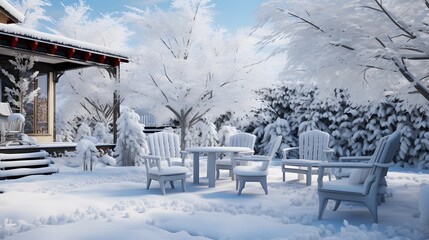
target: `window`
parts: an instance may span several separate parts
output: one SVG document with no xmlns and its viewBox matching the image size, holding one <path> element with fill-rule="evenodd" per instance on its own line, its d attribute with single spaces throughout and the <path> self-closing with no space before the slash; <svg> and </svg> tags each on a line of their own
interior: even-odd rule
<svg viewBox="0 0 429 240">
<path fill-rule="evenodd" d="M 48 104 L 49 100 L 48 96 L 49 90 L 48 73 L 40 73 L 34 82 L 35 83 L 31 83 L 29 87 L 29 92 L 35 89 L 39 88 L 38 94 L 32 103 L 29 103 L 25 105 L 26 114 L 25 133 L 44 134 L 49 134 L 48 123 Z"/>
</svg>

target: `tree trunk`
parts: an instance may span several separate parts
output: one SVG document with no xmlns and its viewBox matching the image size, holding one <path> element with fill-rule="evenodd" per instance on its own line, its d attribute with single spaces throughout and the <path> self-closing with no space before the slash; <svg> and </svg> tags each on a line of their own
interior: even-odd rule
<svg viewBox="0 0 429 240">
<path fill-rule="evenodd" d="M 181 134 L 181 148 L 183 151 L 186 147 L 186 135 L 188 128 L 188 124 L 186 120 L 184 119 L 180 119 L 179 122 L 180 122 Z"/>
</svg>

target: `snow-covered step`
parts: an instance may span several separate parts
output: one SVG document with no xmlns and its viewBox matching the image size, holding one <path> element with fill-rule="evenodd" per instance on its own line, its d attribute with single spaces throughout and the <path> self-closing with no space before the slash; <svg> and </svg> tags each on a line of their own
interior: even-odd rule
<svg viewBox="0 0 429 240">
<path fill-rule="evenodd" d="M 16 178 L 30 175 L 41 174 L 49 174 L 56 173 L 59 171 L 57 167 L 52 166 L 49 158 L 48 158 L 48 153 L 44 151 L 39 152 L 10 154 L 0 153 L 0 179 Z"/>
<path fill-rule="evenodd" d="M 22 177 L 31 175 L 44 174 L 49 174 L 56 173 L 60 170 L 56 167 L 44 167 L 40 168 L 23 168 L 8 170 L 4 170 L 0 171 L 0 179 L 13 178 Z"/>
<path fill-rule="evenodd" d="M 49 166 L 50 162 L 50 160 L 48 159 L 35 159 L 31 160 L 27 160 L 7 161 L 0 161 L 0 169 L 2 170 L 6 170 L 23 167 L 30 167 L 34 168 L 39 167 L 44 167 Z"/>
</svg>

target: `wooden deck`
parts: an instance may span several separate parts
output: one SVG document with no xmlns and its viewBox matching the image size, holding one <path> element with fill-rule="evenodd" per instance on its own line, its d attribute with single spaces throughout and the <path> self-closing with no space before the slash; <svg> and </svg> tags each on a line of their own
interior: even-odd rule
<svg viewBox="0 0 429 240">
<path fill-rule="evenodd" d="M 32 145 L 21 145 L 17 144 L 6 146 L 0 146 L 0 153 L 22 153 L 39 152 L 40 150 L 44 150 L 50 154 L 54 154 L 63 153 L 66 151 L 75 151 L 75 150 L 77 143 L 53 142 L 55 143 L 44 143 Z M 112 150 L 115 148 L 115 144 L 114 144 L 98 143 L 100 144 L 96 144 L 97 149 L 100 149 L 104 151 L 111 149 Z"/>
</svg>

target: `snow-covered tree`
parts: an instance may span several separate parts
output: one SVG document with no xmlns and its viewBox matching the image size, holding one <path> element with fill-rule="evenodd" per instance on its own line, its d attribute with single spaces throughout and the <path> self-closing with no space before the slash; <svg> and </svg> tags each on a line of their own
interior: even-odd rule
<svg viewBox="0 0 429 240">
<path fill-rule="evenodd" d="M 74 142 L 78 142 L 82 139 L 84 138 L 92 135 L 91 132 L 91 128 L 85 123 L 81 123 L 81 124 L 77 130 L 76 137 L 75 136 Z"/>
<path fill-rule="evenodd" d="M 39 72 L 32 70 L 37 59 L 33 55 L 23 54 L 17 54 L 14 60 L 8 60 L 14 68 L 14 72 L 11 73 L 3 69 L 1 69 L 2 72 L 9 80 L 15 87 L 13 88 L 5 87 L 5 91 L 7 96 L 8 102 L 18 108 L 21 114 L 26 115 L 25 108 L 26 105 L 32 103 L 37 95 L 40 88 L 34 89 L 30 88 L 32 87 L 37 76 Z"/>
<path fill-rule="evenodd" d="M 98 152 L 97 147 L 96 149 L 95 143 L 90 140 L 86 139 L 82 139 L 77 143 L 76 150 L 76 157 L 77 159 L 82 161 L 83 165 L 83 170 L 86 171 L 92 171 L 96 164 L 98 160 L 97 156 Z"/>
<path fill-rule="evenodd" d="M 224 125 L 219 129 L 218 134 L 218 141 L 220 146 L 228 146 L 229 144 L 229 138 L 233 135 L 239 132 L 236 128 L 236 127 L 228 125 Z"/>
<path fill-rule="evenodd" d="M 51 18 L 46 12 L 45 8 L 51 6 L 51 2 L 48 0 L 13 0 L 12 3 L 16 9 L 24 15 L 24 22 L 21 23 L 22 26 L 31 29 L 36 29 L 40 28 L 43 22 L 52 22 Z"/>
<path fill-rule="evenodd" d="M 364 0 L 353 0 L 349 1 L 337 0 L 326 1 L 298 0 L 269 0 L 262 5 L 260 26 L 270 26 L 271 34 L 266 36 L 261 44 L 275 48 L 273 54 L 286 53 L 287 63 L 284 70 L 286 75 L 295 75 L 297 79 L 318 82 L 318 88 L 327 88 L 329 91 L 322 91 L 320 96 L 322 99 L 332 94 L 332 89 L 350 89 L 351 101 L 364 102 L 381 99 L 386 95 L 398 94 L 401 98 L 414 102 L 423 101 L 422 95 L 408 93 L 417 91 L 429 100 L 428 81 L 428 62 L 429 28 L 427 24 L 429 18 L 428 1 L 402 0 L 383 1 L 379 0 L 368 1 Z M 287 44 L 276 44 L 283 41 Z"/>
<path fill-rule="evenodd" d="M 200 121 L 199 121 L 190 128 L 188 133 L 185 138 L 187 146 L 217 146 L 218 144 L 218 134 L 216 130 L 216 128 L 214 124 L 205 119 Z"/>
<path fill-rule="evenodd" d="M 121 115 L 118 120 L 118 138 L 114 152 L 116 157 L 117 163 L 118 165 L 127 166 L 134 166 L 142 159 L 142 155 L 148 153 L 147 137 L 143 131 L 144 127 L 139 123 L 139 115 L 132 110 L 125 106 L 121 106 Z"/>
<path fill-rule="evenodd" d="M 131 57 L 135 64 L 127 67 L 129 74 L 123 78 L 133 80 L 134 84 L 128 84 L 134 94 L 124 101 L 128 105 L 144 103 L 158 119 L 166 121 L 173 119 L 177 120 L 181 129 L 181 148 L 186 145 L 185 141 L 188 130 L 201 119 L 220 115 L 228 111 L 235 112 L 247 111 L 253 107 L 258 106 L 257 96 L 255 90 L 271 84 L 274 78 L 267 68 L 263 68 L 258 62 L 262 61 L 261 55 L 254 49 L 255 40 L 243 31 L 234 36 L 228 35 L 224 30 L 214 28 L 212 22 L 212 6 L 208 0 L 173 0 L 169 10 L 153 9 L 140 10 L 132 8 L 126 18 L 137 24 L 141 45 L 135 49 L 135 55 Z M 143 101 L 134 101 L 140 97 Z"/>
<path fill-rule="evenodd" d="M 63 96 L 57 100 L 57 116 L 61 118 L 56 121 L 65 124 L 69 122 L 73 124 L 75 119 L 88 119 L 93 126 L 98 122 L 104 123 L 107 128 L 110 128 L 113 120 L 113 92 L 119 88 L 116 78 L 111 71 L 100 68 L 93 67 L 84 69 L 67 71 L 59 78 L 60 84 L 57 85 L 57 95 Z M 110 48 L 110 51 L 117 51 L 118 54 L 126 55 L 128 47 L 128 42 L 131 32 L 122 20 L 121 14 L 104 14 L 91 17 L 91 7 L 81 0 L 76 3 L 71 5 L 64 5 L 64 14 L 50 30 L 56 34 Z M 122 94 L 127 95 L 124 91 Z"/>
<path fill-rule="evenodd" d="M 100 143 L 113 143 L 113 138 L 112 134 L 111 134 L 103 123 L 96 123 L 95 127 L 94 128 L 92 136 L 96 138 Z"/>
</svg>

